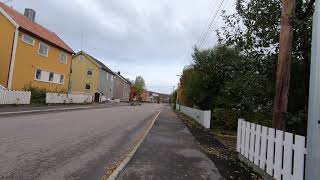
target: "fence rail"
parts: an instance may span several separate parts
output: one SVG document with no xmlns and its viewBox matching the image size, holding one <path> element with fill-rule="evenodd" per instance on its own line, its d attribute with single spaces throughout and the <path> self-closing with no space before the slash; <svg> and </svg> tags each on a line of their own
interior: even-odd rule
<svg viewBox="0 0 320 180">
<path fill-rule="evenodd" d="M 7 90 L 5 87 L 0 84 L 0 90 Z"/>
<path fill-rule="evenodd" d="M 210 128 L 211 115 L 211 111 L 204 111 L 188 107 L 176 104 L 178 105 L 175 106 L 179 107 L 177 109 L 183 113 L 191 117 L 206 128 Z"/>
<path fill-rule="evenodd" d="M 258 125 L 244 121 L 243 119 L 238 119 L 237 146 L 237 151 L 246 158 L 268 174 L 276 179 L 291 180 L 304 180 L 305 153 L 306 155 L 305 141 L 305 137 L 278 130 L 272 128 L 268 128 L 264 126 Z"/>
<path fill-rule="evenodd" d="M 31 96 L 31 92 L 23 91 L 12 91 L 0 89 L 0 104 L 30 104 Z"/>
<path fill-rule="evenodd" d="M 92 103 L 92 96 L 84 95 L 67 94 L 51 93 L 46 93 L 46 103 L 51 104 L 77 104 Z"/>
</svg>

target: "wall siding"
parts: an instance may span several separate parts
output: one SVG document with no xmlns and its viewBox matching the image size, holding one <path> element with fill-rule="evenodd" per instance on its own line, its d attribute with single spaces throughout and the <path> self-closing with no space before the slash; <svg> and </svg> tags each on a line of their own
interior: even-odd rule
<svg viewBox="0 0 320 180">
<path fill-rule="evenodd" d="M 35 42 L 34 46 L 22 42 L 22 35 L 27 33 L 21 32 L 19 34 L 16 55 L 14 71 L 13 76 L 13 80 L 12 89 L 17 90 L 22 90 L 26 85 L 31 85 L 35 87 L 43 88 L 52 91 L 68 91 L 68 86 L 70 74 L 71 62 L 71 54 L 67 54 L 67 64 L 61 63 L 60 58 L 61 49 L 49 45 L 49 53 L 47 58 L 38 54 L 39 42 L 45 42 L 35 38 Z M 37 68 L 46 71 L 64 75 L 65 79 L 64 84 L 59 84 L 46 82 L 36 81 L 35 78 L 35 73 Z"/>
<path fill-rule="evenodd" d="M 5 87 L 7 87 L 8 76 L 12 50 L 14 38 L 15 28 L 13 24 L 5 17 L 0 13 L 0 42 L 1 40 L 0 47 L 0 84 Z"/>
<path fill-rule="evenodd" d="M 107 72 L 103 70 L 100 70 L 99 84 L 98 88 L 99 92 L 100 92 L 105 96 L 106 96 L 107 90 Z"/>
<path fill-rule="evenodd" d="M 81 94 L 92 95 L 96 92 L 98 91 L 99 82 L 100 74 L 100 68 L 85 56 L 84 61 L 80 61 L 79 55 L 76 56 L 72 58 L 72 69 L 71 82 L 72 80 L 71 87 L 71 92 L 74 94 Z M 93 75 L 88 77 L 87 72 L 88 68 L 93 70 Z M 85 90 L 85 84 L 87 83 L 91 84 L 91 90 Z"/>
</svg>

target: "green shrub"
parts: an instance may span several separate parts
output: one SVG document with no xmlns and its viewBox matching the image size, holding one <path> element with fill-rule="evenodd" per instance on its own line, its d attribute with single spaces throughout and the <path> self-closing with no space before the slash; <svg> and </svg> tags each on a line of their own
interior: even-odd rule
<svg viewBox="0 0 320 180">
<path fill-rule="evenodd" d="M 305 136 L 307 136 L 307 130 L 308 114 L 308 110 L 306 106 L 303 110 L 298 111 L 294 113 L 289 113 L 285 114 L 287 124 L 286 125 L 286 131 L 289 132 L 300 135 Z"/>
<path fill-rule="evenodd" d="M 265 126 L 271 127 L 272 118 L 272 114 L 271 113 L 261 112 L 251 112 L 239 111 L 221 108 L 217 108 L 212 111 L 212 116 L 211 121 L 212 127 L 222 129 L 222 130 L 235 131 L 237 130 L 238 118 L 242 118 L 246 120 L 248 122 L 250 122 L 258 124 Z"/>
<path fill-rule="evenodd" d="M 25 91 L 30 91 L 31 93 L 31 104 L 45 104 L 46 102 L 46 93 L 48 92 L 47 90 L 43 88 L 33 87 L 30 85 L 23 87 L 24 92 Z"/>
</svg>

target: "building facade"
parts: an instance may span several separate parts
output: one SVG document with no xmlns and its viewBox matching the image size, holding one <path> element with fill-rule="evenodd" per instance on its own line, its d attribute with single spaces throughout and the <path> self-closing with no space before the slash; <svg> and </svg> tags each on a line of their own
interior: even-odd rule
<svg viewBox="0 0 320 180">
<path fill-rule="evenodd" d="M 0 3 L 0 56 L 0 84 L 7 89 L 17 90 L 21 90 L 29 86 L 36 87 L 57 92 L 68 91 L 71 65 L 72 54 L 74 54 L 73 50 L 54 33 L 48 30 L 34 21 L 35 17 L 35 11 L 28 9 L 25 13 L 26 17 L 12 8 Z"/>
<path fill-rule="evenodd" d="M 75 94 L 83 94 L 90 95 L 94 96 L 94 99 L 97 103 L 101 101 L 102 96 L 105 96 L 106 98 L 113 99 L 113 85 L 114 73 L 106 66 L 100 61 L 86 53 L 81 51 L 75 55 L 72 60 L 72 67 L 71 84 L 71 92 Z"/>
<path fill-rule="evenodd" d="M 147 90 L 145 89 L 141 92 L 140 99 L 142 102 L 149 102 L 149 94 Z"/>
<path fill-rule="evenodd" d="M 130 97 L 129 97 L 130 95 L 131 83 L 126 79 L 122 76 L 121 76 L 120 72 L 116 73 L 115 72 L 114 81 L 114 99 L 120 99 L 121 101 L 128 102 Z"/>
</svg>

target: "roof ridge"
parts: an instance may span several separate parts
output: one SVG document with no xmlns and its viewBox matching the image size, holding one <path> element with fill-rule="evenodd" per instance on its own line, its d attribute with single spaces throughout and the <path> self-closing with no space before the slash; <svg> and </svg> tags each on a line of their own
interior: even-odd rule
<svg viewBox="0 0 320 180">
<path fill-rule="evenodd" d="M 101 61 L 89 54 L 83 50 L 80 51 L 76 54 L 78 54 L 82 53 L 88 56 L 100 66 L 101 66 L 101 69 L 105 69 L 106 71 L 110 73 L 115 74 L 106 64 L 105 66 L 105 63 Z"/>
</svg>

